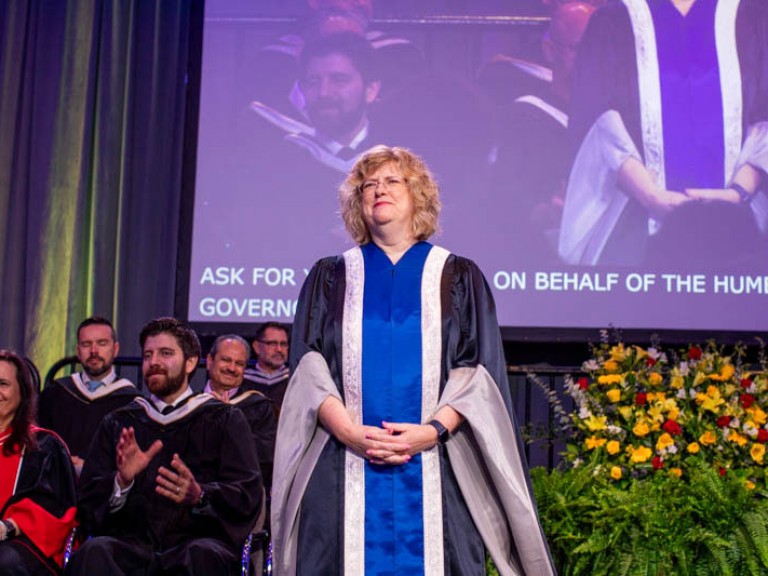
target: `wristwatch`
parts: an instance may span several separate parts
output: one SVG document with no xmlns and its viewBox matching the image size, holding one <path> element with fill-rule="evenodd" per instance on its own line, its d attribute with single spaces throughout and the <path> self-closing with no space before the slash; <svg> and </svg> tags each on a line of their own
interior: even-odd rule
<svg viewBox="0 0 768 576">
<path fill-rule="evenodd" d="M 200 509 L 205 507 L 207 506 L 209 501 L 208 496 L 208 495 L 204 489 L 201 489 L 201 493 L 199 498 L 197 502 L 194 506 L 194 508 Z"/>
<path fill-rule="evenodd" d="M 750 203 L 752 199 L 752 194 L 739 184 L 734 182 L 729 185 L 729 188 L 735 191 L 739 195 L 740 202 L 745 203 Z"/>
<path fill-rule="evenodd" d="M 450 437 L 450 432 L 439 420 L 433 419 L 428 422 L 427 424 L 435 428 L 438 434 L 438 444 L 444 445 L 448 441 Z"/>
</svg>

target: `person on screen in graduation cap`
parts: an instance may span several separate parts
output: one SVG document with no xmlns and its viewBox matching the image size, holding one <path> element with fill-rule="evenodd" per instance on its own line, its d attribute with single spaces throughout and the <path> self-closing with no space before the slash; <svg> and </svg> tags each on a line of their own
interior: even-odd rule
<svg viewBox="0 0 768 576">
<path fill-rule="evenodd" d="M 117 375 L 113 363 L 119 351 L 119 345 L 116 332 L 109 320 L 96 315 L 82 321 L 78 327 L 76 351 L 78 360 L 82 367 L 82 371 L 56 380 L 47 385 L 40 396 L 38 407 L 38 424 L 54 431 L 67 443 L 77 472 L 81 470 L 85 456 L 99 424 L 104 416 L 113 410 L 125 405 L 139 394 L 132 382 Z"/>
<path fill-rule="evenodd" d="M 500 332 L 489 288 L 476 264 L 427 242 L 435 230 L 441 205 L 437 185 L 422 159 L 404 148 L 377 146 L 362 154 L 340 189 L 342 215 L 351 237 L 360 245 L 341 255 L 322 259 L 313 267 L 302 288 L 292 333 L 291 376 L 278 427 L 273 488 L 272 528 L 276 575 L 357 574 L 421 574 L 484 575 L 486 547 L 502 574 L 551 575 L 554 569 L 537 515 L 520 436 L 514 422 Z"/>
<path fill-rule="evenodd" d="M 159 318 L 148 323 L 141 331 L 140 342 L 143 352 L 142 372 L 151 398 L 140 398 L 108 415 L 103 421 L 87 456 L 79 487 L 79 512 L 84 535 L 91 536 L 74 554 L 67 567 L 67 574 L 165 574 L 222 575 L 239 573 L 240 548 L 253 527 L 261 505 L 262 487 L 255 445 L 248 440 L 252 431 L 241 411 L 206 394 L 193 395 L 188 382 L 197 366 L 201 351 L 197 335 L 183 323 L 173 318 Z"/>
<path fill-rule="evenodd" d="M 768 197 L 764 194 L 768 164 L 768 12 L 764 0 L 623 0 L 606 4 L 594 13 L 580 46 L 575 72 L 569 130 L 578 149 L 568 183 L 559 241 L 559 255 L 566 263 L 590 265 L 672 264 L 697 266 L 763 263 L 768 229 Z"/>
<path fill-rule="evenodd" d="M 235 334 L 226 334 L 216 338 L 207 357 L 208 380 L 203 391 L 212 395 L 220 401 L 236 406 L 243 412 L 250 425 L 257 450 L 264 485 L 268 494 L 271 487 L 272 467 L 277 421 L 274 403 L 262 392 L 244 386 L 244 374 L 250 355 L 250 347 L 243 338 Z"/>
</svg>

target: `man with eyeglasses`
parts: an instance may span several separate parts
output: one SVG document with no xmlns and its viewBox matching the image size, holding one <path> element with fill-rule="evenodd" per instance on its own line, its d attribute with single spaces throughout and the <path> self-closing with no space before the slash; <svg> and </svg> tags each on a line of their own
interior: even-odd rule
<svg viewBox="0 0 768 576">
<path fill-rule="evenodd" d="M 38 422 L 40 426 L 54 431 L 65 441 L 69 448 L 73 464 L 79 474 L 92 439 L 103 417 L 110 412 L 127 404 L 139 393 L 132 382 L 117 375 L 112 363 L 120 350 L 116 333 L 110 321 L 101 317 L 95 316 L 83 320 L 78 327 L 76 353 L 83 370 L 58 379 L 48 384 L 40 395 L 38 407 Z"/>
<path fill-rule="evenodd" d="M 260 326 L 252 343 L 253 350 L 257 358 L 257 362 L 254 368 L 246 369 L 243 389 L 260 391 L 273 402 L 278 416 L 288 383 L 289 373 L 287 363 L 289 348 L 289 336 L 287 328 L 278 322 L 266 322 Z"/>
</svg>

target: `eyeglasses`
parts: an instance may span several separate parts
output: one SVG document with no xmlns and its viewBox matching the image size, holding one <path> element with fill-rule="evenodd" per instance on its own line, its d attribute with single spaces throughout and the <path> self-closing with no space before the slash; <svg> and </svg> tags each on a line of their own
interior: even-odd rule
<svg viewBox="0 0 768 576">
<path fill-rule="evenodd" d="M 401 186 L 404 184 L 404 180 L 394 177 L 389 177 L 384 180 L 368 180 L 364 181 L 360 188 L 363 193 L 372 193 L 378 190 L 379 186 L 383 187 L 388 191 Z"/>
<path fill-rule="evenodd" d="M 267 341 L 263 340 L 259 340 L 260 343 L 265 346 L 270 347 L 288 348 L 290 344 L 286 341 L 279 341 L 271 340 Z"/>
</svg>

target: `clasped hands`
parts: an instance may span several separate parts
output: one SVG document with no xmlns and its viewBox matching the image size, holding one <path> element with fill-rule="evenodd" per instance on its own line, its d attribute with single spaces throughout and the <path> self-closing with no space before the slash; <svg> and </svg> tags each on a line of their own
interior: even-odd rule
<svg viewBox="0 0 768 576">
<path fill-rule="evenodd" d="M 360 425 L 353 425 L 346 436 L 342 441 L 358 454 L 374 464 L 385 465 L 401 465 L 409 462 L 412 456 L 429 449 L 437 444 L 437 431 L 433 426 L 404 423 L 394 423 L 383 421 L 381 427 Z"/>
<path fill-rule="evenodd" d="M 717 201 L 739 204 L 741 200 L 738 194 L 735 190 L 729 188 L 721 189 L 687 188 L 681 192 L 666 190 L 657 190 L 654 196 L 654 201 L 650 207 L 651 213 L 656 217 L 662 219 L 676 208 L 691 202 L 700 202 L 705 203 Z"/>
<path fill-rule="evenodd" d="M 126 489 L 134 480 L 137 475 L 146 469 L 153 458 L 159 453 L 163 446 L 162 441 L 156 440 L 146 451 L 142 451 L 136 441 L 134 427 L 123 428 L 116 448 L 117 482 L 121 489 Z M 171 469 L 161 466 L 158 470 L 155 492 L 177 503 L 191 506 L 200 501 L 202 489 L 195 479 L 191 471 L 180 458 L 178 454 L 174 454 L 171 461 Z"/>
</svg>

